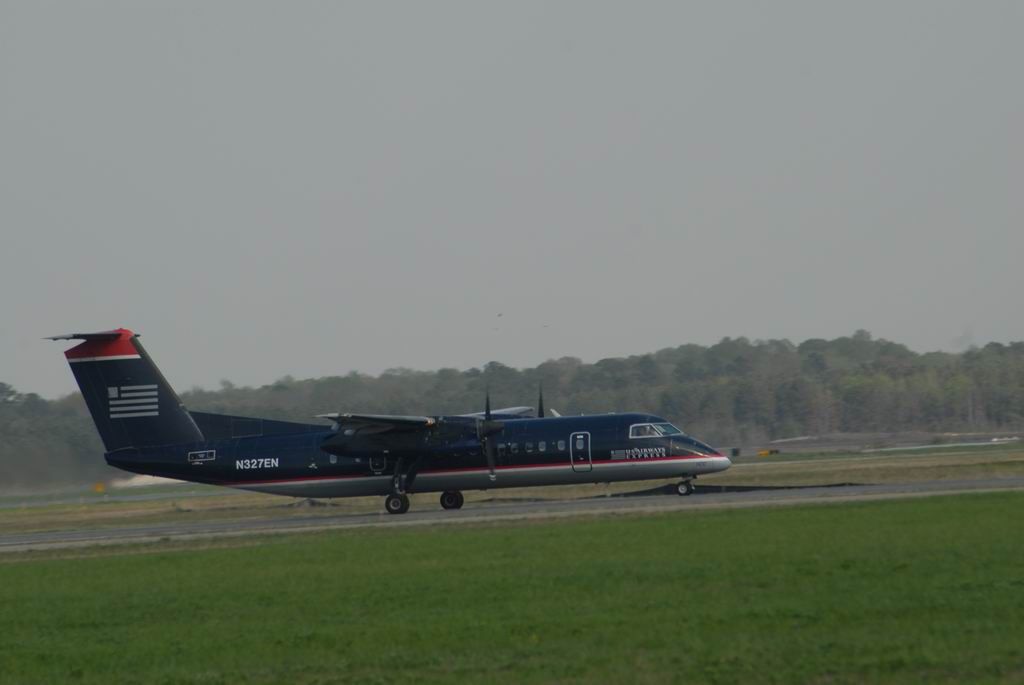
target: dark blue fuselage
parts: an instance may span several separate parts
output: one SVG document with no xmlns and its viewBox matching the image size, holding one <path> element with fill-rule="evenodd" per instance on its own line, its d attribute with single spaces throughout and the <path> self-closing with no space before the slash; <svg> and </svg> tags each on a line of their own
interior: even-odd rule
<svg viewBox="0 0 1024 685">
<path fill-rule="evenodd" d="M 578 482 L 599 482 L 696 475 L 728 468 L 729 460 L 710 447 L 683 433 L 668 436 L 630 437 L 631 426 L 668 423 L 659 417 L 645 414 L 610 414 L 588 416 L 505 420 L 502 429 L 490 438 L 496 442 L 496 478 L 491 482 L 479 439 L 459 431 L 447 436 L 443 428 L 446 417 L 438 417 L 442 429 L 435 432 L 376 436 L 348 435 L 338 428 L 269 435 L 253 435 L 201 442 L 119 450 L 106 454 L 109 464 L 133 472 L 262 491 L 303 496 L 345 496 L 355 494 L 387 494 L 396 469 L 417 464 L 409 492 L 424 492 L 473 487 L 492 488 Z"/>
</svg>

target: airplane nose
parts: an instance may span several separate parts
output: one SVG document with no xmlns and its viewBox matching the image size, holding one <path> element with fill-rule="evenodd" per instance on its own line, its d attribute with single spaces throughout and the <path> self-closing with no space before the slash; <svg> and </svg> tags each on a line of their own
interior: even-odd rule
<svg viewBox="0 0 1024 685">
<path fill-rule="evenodd" d="M 714 461 L 719 468 L 718 470 L 725 470 L 731 467 L 732 463 L 731 459 L 726 455 L 721 452 L 716 450 Z"/>
</svg>

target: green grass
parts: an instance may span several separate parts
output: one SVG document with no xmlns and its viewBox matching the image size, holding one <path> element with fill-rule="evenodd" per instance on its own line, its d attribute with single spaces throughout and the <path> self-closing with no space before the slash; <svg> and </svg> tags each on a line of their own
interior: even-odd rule
<svg viewBox="0 0 1024 685">
<path fill-rule="evenodd" d="M 739 462 L 725 472 L 704 477 L 699 482 L 708 484 L 755 485 L 801 485 L 850 482 L 863 483 L 905 483 L 942 480 L 958 480 L 987 478 L 1011 478 L 1024 476 L 1024 452 L 1020 445 L 964 449 L 960 451 L 949 449 L 930 449 L 911 452 L 802 456 L 783 459 L 778 456 Z"/>
<path fill-rule="evenodd" d="M 1000 493 L 878 503 L 706 512 L 421 530 L 377 530 L 269 538 L 249 546 L 180 551 L 123 550 L 80 558 L 24 558 L 0 564 L 0 683 L 219 683 L 552 682 L 695 683 L 1024 682 L 1024 494 Z"/>
<path fill-rule="evenodd" d="M 839 450 L 835 449 L 816 451 L 794 451 L 783 446 L 777 454 L 761 456 L 748 451 L 739 457 L 732 458 L 733 464 L 747 464 L 839 459 L 865 457 L 904 457 L 964 455 L 990 455 L 994 456 L 1019 455 L 1024 448 L 1021 442 L 1000 442 L 998 443 L 982 443 L 969 445 L 959 444 L 943 444 L 939 443 L 930 445 L 900 448 Z"/>
</svg>

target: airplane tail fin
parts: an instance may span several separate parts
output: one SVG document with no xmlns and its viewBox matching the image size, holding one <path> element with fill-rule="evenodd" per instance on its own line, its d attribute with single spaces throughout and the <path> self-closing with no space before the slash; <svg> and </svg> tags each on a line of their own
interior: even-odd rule
<svg viewBox="0 0 1024 685">
<path fill-rule="evenodd" d="M 142 346 L 134 332 L 122 328 L 98 333 L 78 333 L 51 337 L 50 340 L 82 340 L 80 344 L 64 352 L 108 453 L 131 447 L 142 447 L 178 443 L 200 442 L 205 439 L 192 417 Z"/>
</svg>

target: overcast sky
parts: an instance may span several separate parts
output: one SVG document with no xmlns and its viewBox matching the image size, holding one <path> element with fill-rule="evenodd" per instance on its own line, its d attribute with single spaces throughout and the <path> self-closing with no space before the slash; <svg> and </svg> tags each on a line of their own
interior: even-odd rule
<svg viewBox="0 0 1024 685">
<path fill-rule="evenodd" d="M 846 335 L 861 328 L 921 351 L 1024 339 L 1020 300 L 1024 287 L 1024 2 L 522 2 L 53 2 L 0 0 L 0 380 L 51 398 L 75 389 L 59 343 L 41 341 L 44 335 L 124 326 L 137 331 L 173 385 L 264 384 L 289 373 L 299 378 L 396 367 L 465 369 L 495 359 L 520 368 L 569 354 L 589 361 L 732 336 L 802 339 Z"/>
</svg>

